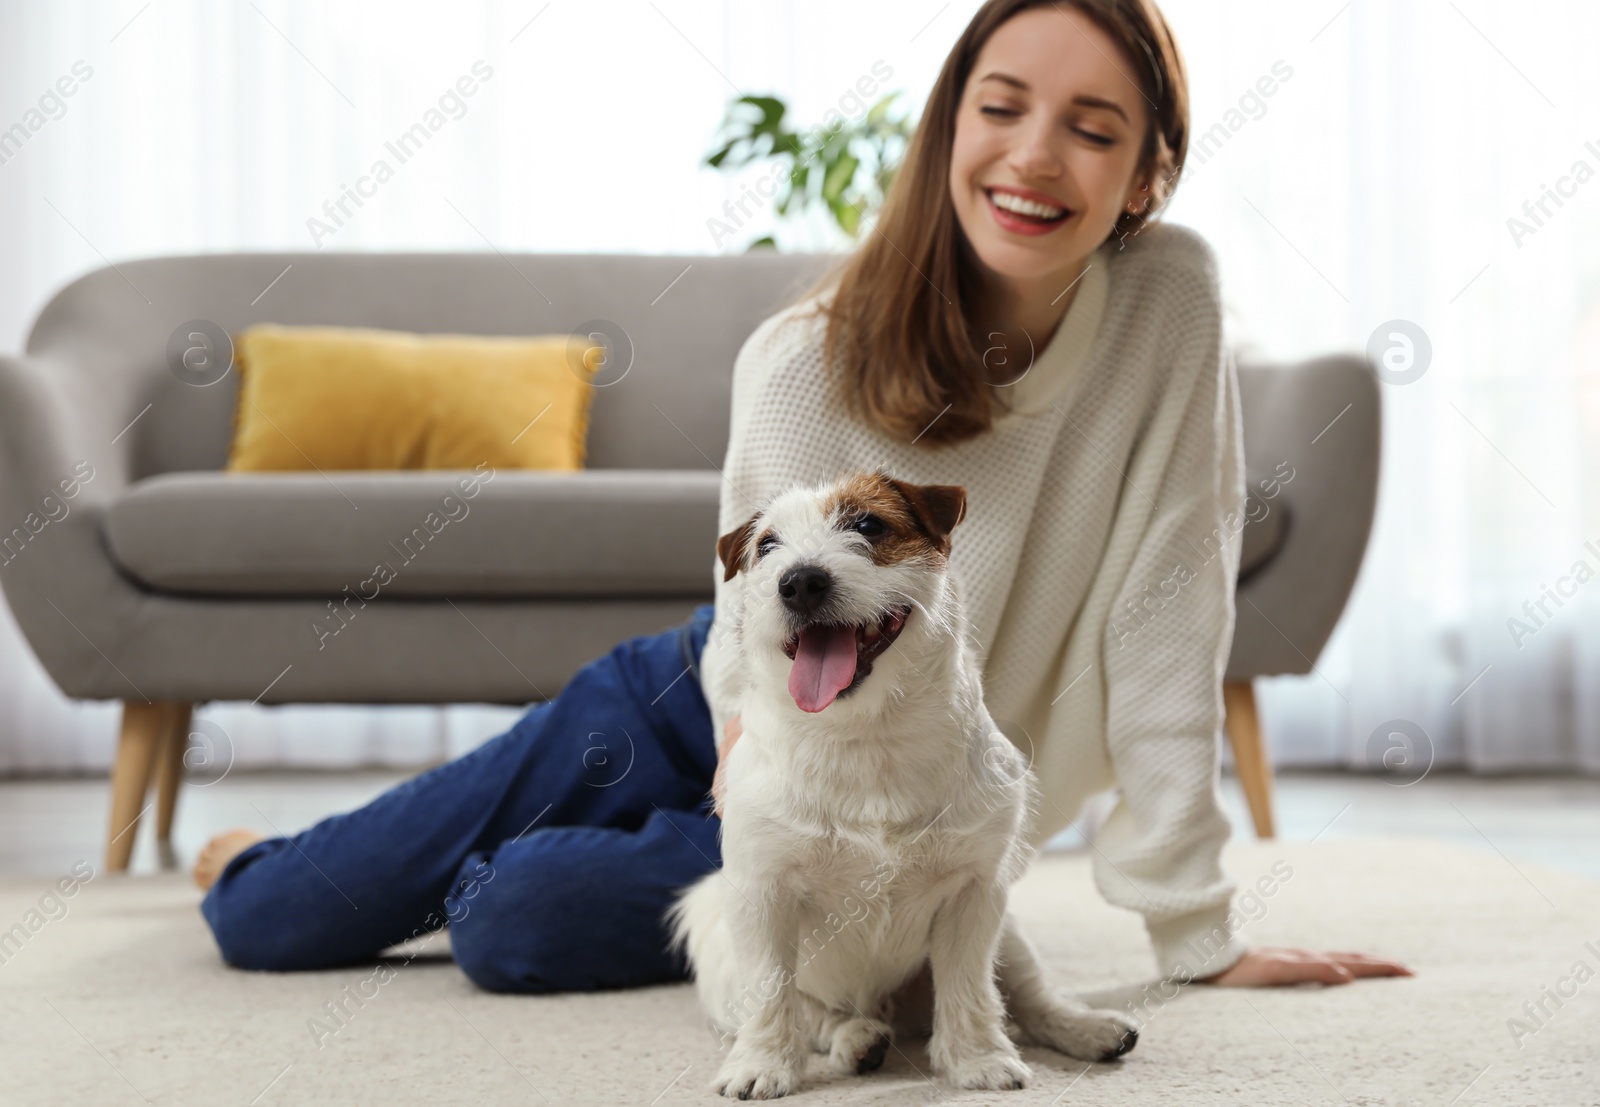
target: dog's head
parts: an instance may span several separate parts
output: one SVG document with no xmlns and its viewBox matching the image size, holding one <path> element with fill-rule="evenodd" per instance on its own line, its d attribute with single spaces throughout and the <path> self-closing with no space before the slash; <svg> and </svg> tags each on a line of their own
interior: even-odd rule
<svg viewBox="0 0 1600 1107">
<path fill-rule="evenodd" d="M 896 667 L 904 652 L 889 649 L 903 635 L 924 638 L 951 631 L 945 623 L 946 578 L 952 531 L 966 513 L 966 492 L 961 486 L 910 484 L 877 469 L 817 487 L 793 489 L 777 496 L 741 526 L 718 539 L 725 582 L 745 573 L 740 613 L 741 647 L 758 680 L 787 674 L 788 691 L 802 711 L 819 713 L 842 696 L 874 703 L 900 682 L 898 672 L 867 684 L 875 668 Z"/>
</svg>

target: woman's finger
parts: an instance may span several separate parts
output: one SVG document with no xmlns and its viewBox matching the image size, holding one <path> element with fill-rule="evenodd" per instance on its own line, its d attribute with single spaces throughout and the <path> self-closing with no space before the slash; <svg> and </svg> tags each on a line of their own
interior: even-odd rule
<svg viewBox="0 0 1600 1107">
<path fill-rule="evenodd" d="M 1415 973 L 1407 966 L 1400 962 L 1379 958 L 1364 954 L 1339 951 L 1327 953 L 1326 957 L 1341 964 L 1358 977 L 1399 976 L 1411 976 Z"/>
<path fill-rule="evenodd" d="M 1289 971 L 1293 976 L 1291 983 L 1314 982 L 1333 985 L 1350 983 L 1355 977 L 1351 971 L 1338 963 L 1326 957 L 1313 954 L 1298 961 L 1288 963 Z"/>
</svg>

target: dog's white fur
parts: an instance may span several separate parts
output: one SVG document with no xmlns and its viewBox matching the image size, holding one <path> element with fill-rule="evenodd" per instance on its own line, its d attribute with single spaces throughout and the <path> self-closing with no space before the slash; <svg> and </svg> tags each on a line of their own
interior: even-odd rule
<svg viewBox="0 0 1600 1107">
<path fill-rule="evenodd" d="M 758 514 L 751 534 L 776 533 L 781 541 L 757 558 L 753 549 L 731 585 L 738 625 L 729 628 L 750 680 L 742 702 L 743 734 L 726 761 L 722 870 L 701 878 L 668 911 L 675 942 L 688 952 L 702 1006 L 733 1046 L 712 1086 L 724 1095 L 770 1099 L 798 1089 L 809 1051 L 829 1052 L 835 1069 L 852 1073 L 878 1067 L 896 1032 L 896 993 L 930 966 L 935 989 L 929 1054 L 934 1069 L 959 1088 L 1022 1088 L 1032 1075 L 1003 1026 L 1007 1006 L 1023 1037 L 1086 1060 L 1107 1060 L 1133 1047 L 1133 1021 L 1056 993 L 1043 978 L 1035 951 L 1006 909 L 1007 889 L 1033 858 L 1025 836 L 1038 786 L 1023 756 L 997 729 L 986 707 L 956 588 L 941 555 L 875 565 L 866 538 L 823 516 L 834 485 L 784 492 Z M 781 646 L 794 627 L 776 588 L 781 575 L 801 561 L 831 572 L 844 622 L 868 623 L 899 605 L 913 608 L 902 631 L 858 687 L 815 714 L 801 711 L 787 689 L 791 661 Z"/>
</svg>

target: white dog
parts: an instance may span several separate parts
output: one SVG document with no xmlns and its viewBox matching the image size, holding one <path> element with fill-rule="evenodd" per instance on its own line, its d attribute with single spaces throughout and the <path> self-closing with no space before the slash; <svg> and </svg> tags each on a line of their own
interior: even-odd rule
<svg viewBox="0 0 1600 1107">
<path fill-rule="evenodd" d="M 737 619 L 731 630 L 749 684 L 742 695 L 742 734 L 726 763 L 722 867 L 688 889 L 667 912 L 676 948 L 686 948 L 700 1000 L 717 1028 L 736 1039 L 712 1087 L 737 1098 L 772 1098 L 797 1090 L 810 1051 L 827 1052 L 839 1072 L 877 1069 L 893 1042 L 896 994 L 930 967 L 934 991 L 929 1052 L 933 1068 L 961 1089 L 1020 1089 L 1032 1076 L 1004 1027 L 1007 1006 L 1023 1037 L 1087 1061 L 1109 1060 L 1131 1050 L 1137 1037 L 1131 1020 L 1057 994 L 1043 978 L 1035 952 L 1006 909 L 1007 889 L 1033 858 L 1026 836 L 1036 785 L 1032 771 L 986 711 L 958 594 L 947 570 L 951 533 L 967 511 L 963 487 L 911 485 L 879 471 L 781 495 L 718 544 Z"/>
</svg>

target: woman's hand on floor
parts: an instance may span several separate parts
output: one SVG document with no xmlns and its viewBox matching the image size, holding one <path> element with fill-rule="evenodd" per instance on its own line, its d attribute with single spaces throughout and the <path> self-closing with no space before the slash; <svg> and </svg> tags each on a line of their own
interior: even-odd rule
<svg viewBox="0 0 1600 1107">
<path fill-rule="evenodd" d="M 741 716 L 737 714 L 730 718 L 725 726 L 724 736 L 719 745 L 717 766 L 715 770 L 711 791 L 716 814 L 721 817 L 726 788 L 725 777 L 725 765 L 729 752 L 742 733 L 742 723 Z"/>
<path fill-rule="evenodd" d="M 1346 984 L 1359 977 L 1412 976 L 1413 971 L 1401 963 L 1373 957 L 1357 952 L 1322 952 L 1286 947 L 1265 947 L 1249 949 L 1236 964 L 1221 973 L 1193 981 L 1221 986 L 1250 987 L 1289 985 L 1310 982 L 1329 984 Z"/>
</svg>

